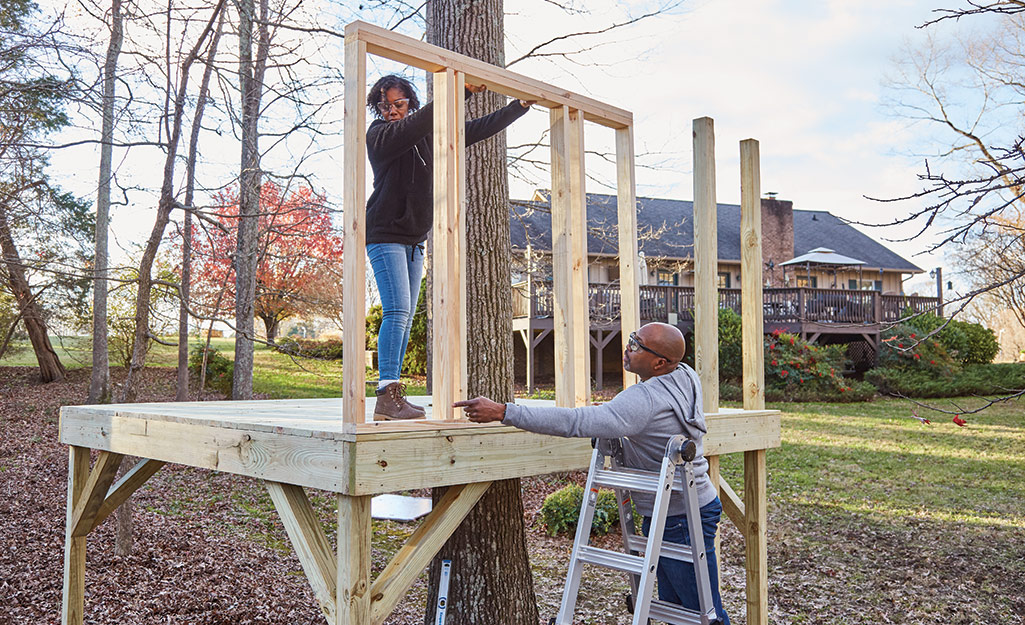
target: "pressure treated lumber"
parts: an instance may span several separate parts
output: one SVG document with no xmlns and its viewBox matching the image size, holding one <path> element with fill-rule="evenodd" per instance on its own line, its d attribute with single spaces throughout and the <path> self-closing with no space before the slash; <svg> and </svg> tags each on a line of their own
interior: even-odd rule
<svg viewBox="0 0 1025 625">
<path fill-rule="evenodd" d="M 465 147 L 465 118 L 463 92 L 463 75 L 450 69 L 434 73 L 434 129 L 433 138 L 434 164 L 433 274 L 438 277 L 433 284 L 433 301 L 434 337 L 432 357 L 434 375 L 432 419 L 450 419 L 456 416 L 451 403 L 466 397 L 467 362 L 466 351 L 466 316 Z"/>
<path fill-rule="evenodd" d="M 640 317 L 636 193 L 634 166 L 633 127 L 616 129 L 617 195 L 618 234 L 621 302 L 620 310 L 621 348 L 626 351 L 629 334 L 640 327 Z M 623 389 L 637 382 L 637 375 L 623 369 Z"/>
<path fill-rule="evenodd" d="M 130 470 L 126 473 L 113 485 L 103 501 L 89 529 L 90 532 L 97 527 L 165 464 L 165 462 L 149 459 L 142 459 Z"/>
<path fill-rule="evenodd" d="M 346 334 L 343 346 L 343 404 L 342 417 L 347 432 L 354 432 L 356 424 L 362 422 L 365 411 L 366 378 L 365 371 L 365 292 L 366 268 L 365 264 L 366 142 L 365 136 L 366 126 L 366 43 L 355 38 L 345 38 L 344 136 L 343 175 L 343 244 L 346 251 L 343 255 L 343 325 Z"/>
<path fill-rule="evenodd" d="M 759 143 L 752 138 L 740 142 L 741 188 L 741 255 L 742 263 L 741 276 L 742 282 L 741 287 L 743 375 L 742 382 L 744 408 L 754 410 L 764 409 L 764 353 L 762 271 L 762 248 L 760 170 Z"/>
<path fill-rule="evenodd" d="M 696 235 L 694 239 L 695 273 L 695 364 L 702 386 L 704 412 L 714 412 L 719 404 L 718 369 L 718 264 L 717 241 L 716 188 L 714 153 L 714 124 L 710 117 L 702 117 L 693 121 L 694 226 Z"/>
<path fill-rule="evenodd" d="M 68 487 L 66 509 L 66 524 L 64 566 L 64 583 L 62 597 L 62 625 L 82 625 L 83 619 L 86 554 L 86 536 L 75 537 L 71 531 L 74 525 L 75 509 L 84 497 L 84 491 L 89 472 L 90 453 L 88 448 L 74 445 L 69 448 Z"/>
<path fill-rule="evenodd" d="M 103 451 L 99 455 L 83 488 L 82 495 L 75 505 L 71 528 L 71 535 L 77 537 L 85 537 L 91 529 L 96 515 L 102 505 L 105 496 L 115 478 L 123 457 L 121 454 Z"/>
<path fill-rule="evenodd" d="M 744 452 L 745 475 L 744 500 L 746 521 L 745 548 L 747 623 L 751 625 L 768 625 L 767 540 L 766 460 L 765 448 Z"/>
<path fill-rule="evenodd" d="M 337 600 L 336 605 L 337 623 L 344 625 L 371 625 L 370 606 L 371 542 L 372 531 L 371 524 L 371 496 L 348 496 L 340 495 L 337 499 L 337 507 L 338 525 L 337 530 L 338 542 L 337 573 Z"/>
<path fill-rule="evenodd" d="M 298 486 L 267 481 L 266 486 L 309 582 L 328 623 L 336 623 L 337 588 L 336 583 L 336 559 L 330 544 L 307 496 L 303 488 Z"/>
<path fill-rule="evenodd" d="M 381 625 L 430 562 L 484 494 L 492 482 L 478 482 L 450 487 L 428 517 L 424 519 L 405 545 L 399 550 L 371 586 L 371 621 L 373 625 Z"/>
<path fill-rule="evenodd" d="M 613 128 L 620 128 L 632 125 L 632 113 L 569 91 L 463 55 L 357 20 L 347 25 L 345 29 L 345 43 L 356 40 L 366 45 L 366 52 L 432 72 L 438 72 L 448 68 L 464 72 L 468 83 L 485 85 L 488 89 L 514 98 L 531 101 L 548 108 L 568 106 L 581 110 L 588 121 Z"/>
</svg>

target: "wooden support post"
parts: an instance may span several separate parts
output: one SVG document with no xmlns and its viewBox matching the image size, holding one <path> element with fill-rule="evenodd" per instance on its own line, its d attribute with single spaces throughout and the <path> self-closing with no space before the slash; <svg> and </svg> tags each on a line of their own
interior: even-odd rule
<svg viewBox="0 0 1025 625">
<path fill-rule="evenodd" d="M 433 276 L 444 276 L 444 280 L 435 280 L 433 290 L 433 382 L 432 419 L 451 419 L 459 417 L 451 407 L 453 402 L 466 397 L 467 382 L 465 284 L 465 228 L 464 207 L 465 195 L 464 78 L 462 74 L 449 69 L 434 74 L 434 131 L 433 135 L 434 165 Z"/>
<path fill-rule="evenodd" d="M 81 496 L 75 506 L 71 531 L 72 536 L 85 537 L 93 527 L 93 522 L 104 501 L 105 496 L 114 480 L 123 458 L 121 454 L 102 451 L 97 460 L 87 479 Z"/>
<path fill-rule="evenodd" d="M 424 520 L 373 583 L 371 591 L 371 625 L 381 625 L 399 602 L 404 598 L 409 588 L 458 527 L 490 486 L 491 482 L 479 482 L 449 487 L 429 516 Z"/>
<path fill-rule="evenodd" d="M 83 498 L 85 487 L 89 472 L 90 450 L 84 447 L 70 446 L 69 451 L 67 506 L 64 569 L 64 582 L 62 604 L 62 625 L 80 625 L 83 621 L 84 597 L 84 583 L 86 556 L 86 536 L 73 536 L 75 509 Z"/>
<path fill-rule="evenodd" d="M 767 576 L 766 454 L 766 449 L 743 452 L 745 460 L 744 508 L 746 519 L 745 552 L 747 614 L 747 624 L 752 625 L 768 625 Z"/>
<path fill-rule="evenodd" d="M 760 169 L 759 142 L 751 138 L 740 142 L 741 186 L 741 245 L 742 267 L 741 272 L 742 284 L 741 303 L 742 313 L 743 405 L 746 410 L 764 410 L 764 358 L 762 260 Z"/>
<path fill-rule="evenodd" d="M 590 400 L 589 343 L 589 315 L 587 297 L 586 264 L 586 201 L 584 190 L 582 116 L 566 107 L 551 108 L 552 192 L 553 293 L 556 369 L 556 402 L 558 406 L 569 407 L 588 404 Z"/>
<path fill-rule="evenodd" d="M 630 126 L 616 130 L 617 190 L 618 233 L 621 301 L 621 322 L 620 329 L 622 349 L 626 350 L 629 334 L 640 327 L 640 318 L 636 197 L 634 166 L 633 127 Z M 623 389 L 637 382 L 637 375 L 623 369 Z"/>
<path fill-rule="evenodd" d="M 371 625 L 370 607 L 371 539 L 372 532 L 371 521 L 371 497 L 338 495 L 337 499 L 338 503 L 338 537 L 336 621 L 337 625 Z"/>
<path fill-rule="evenodd" d="M 336 625 L 337 588 L 336 583 L 336 557 L 308 498 L 302 487 L 267 480 L 266 486 L 320 606 L 329 624 Z"/>
<path fill-rule="evenodd" d="M 365 301 L 366 279 L 365 244 L 366 111 L 365 106 L 366 82 L 366 44 L 354 35 L 356 29 L 351 24 L 346 28 L 345 49 L 344 135 L 343 186 L 343 243 L 345 252 L 343 256 L 343 324 L 345 335 L 343 350 L 343 432 L 354 433 L 357 424 L 365 422 L 366 386 L 365 359 Z"/>
<path fill-rule="evenodd" d="M 719 400 L 718 371 L 718 343 L 717 218 L 713 120 L 709 116 L 693 120 L 694 244 L 695 274 L 695 364 L 702 386 L 704 413 L 718 412 Z"/>
</svg>

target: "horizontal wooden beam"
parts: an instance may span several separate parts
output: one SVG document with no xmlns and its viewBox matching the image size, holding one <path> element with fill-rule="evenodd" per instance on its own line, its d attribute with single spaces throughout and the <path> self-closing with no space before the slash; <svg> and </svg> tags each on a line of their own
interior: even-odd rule
<svg viewBox="0 0 1025 625">
<path fill-rule="evenodd" d="M 630 112 L 478 60 L 360 21 L 355 21 L 345 27 L 345 36 L 347 43 L 353 39 L 365 42 L 367 53 L 386 58 L 431 72 L 453 69 L 465 73 L 467 83 L 486 85 L 488 89 L 515 98 L 526 100 L 536 100 L 538 104 L 550 108 L 566 106 L 582 111 L 586 120 L 605 126 L 618 129 L 631 126 L 633 122 Z"/>
</svg>

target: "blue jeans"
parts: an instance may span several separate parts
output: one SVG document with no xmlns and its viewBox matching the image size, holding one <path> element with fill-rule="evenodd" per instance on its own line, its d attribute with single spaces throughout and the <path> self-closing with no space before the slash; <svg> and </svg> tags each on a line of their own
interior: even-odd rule
<svg viewBox="0 0 1025 625">
<path fill-rule="evenodd" d="M 660 600 L 681 605 L 696 611 L 700 610 L 695 572 L 692 564 L 668 558 L 660 558 L 657 568 L 658 594 Z M 718 586 L 718 574 L 714 543 L 714 539 L 722 510 L 721 501 L 717 498 L 700 509 L 704 541 L 713 601 L 717 614 L 723 625 L 731 625 L 728 616 L 723 608 Z M 662 540 L 690 546 L 690 536 L 685 515 L 666 517 L 666 526 Z M 642 533 L 647 536 L 650 530 L 651 517 L 643 517 Z"/>
<path fill-rule="evenodd" d="M 367 253 L 373 269 L 382 304 L 383 314 L 378 340 L 378 361 L 380 380 L 399 380 L 419 293 L 423 271 L 424 255 L 423 245 L 409 245 L 394 243 L 367 244 Z"/>
</svg>

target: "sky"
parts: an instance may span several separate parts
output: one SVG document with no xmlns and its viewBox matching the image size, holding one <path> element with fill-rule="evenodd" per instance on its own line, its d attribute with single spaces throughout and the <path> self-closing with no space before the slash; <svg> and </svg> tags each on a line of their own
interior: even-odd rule
<svg viewBox="0 0 1025 625">
<path fill-rule="evenodd" d="M 709 116 L 715 120 L 718 202 L 739 203 L 739 141 L 752 137 L 760 141 L 762 190 L 794 202 L 795 209 L 822 210 L 854 221 L 883 223 L 910 209 L 872 201 L 865 197 L 897 197 L 917 190 L 917 174 L 922 171 L 921 147 L 932 130 L 900 119 L 887 107 L 884 81 L 905 41 L 923 37 L 915 27 L 929 18 L 936 0 L 821 0 L 693 0 L 668 13 L 603 36 L 586 38 L 547 50 L 565 50 L 601 44 L 581 55 L 527 60 L 513 66 L 513 70 L 634 112 L 637 196 L 691 200 L 692 196 L 691 127 L 694 118 Z M 608 25 L 645 12 L 654 1 L 572 0 L 587 13 L 568 13 L 540 0 L 506 0 L 507 60 L 551 36 Z M 153 195 L 137 191 L 128 206 L 114 208 L 114 237 L 122 247 L 144 241 L 152 224 Z M 335 138 L 308 163 L 323 190 L 340 204 L 341 139 Z M 72 190 L 95 194 L 95 157 L 80 152 L 54 157 L 54 163 Z M 917 254 L 926 248 L 926 239 L 894 244 L 885 240 L 908 235 L 908 230 L 860 228 L 926 270 L 946 264 L 940 256 Z M 115 157 L 124 178 L 144 188 L 163 161 L 155 149 Z M 509 129 L 509 144 L 535 142 L 547 125 L 548 115 L 537 109 Z M 207 148 L 208 166 L 237 167 L 237 146 Z M 612 149 L 612 131 L 588 124 L 584 140 L 588 149 Z M 544 177 L 510 181 L 513 198 L 528 198 L 533 187 L 548 187 Z M 338 13 L 359 14 L 344 3 L 308 0 L 309 5 L 323 4 L 325 22 Z M 589 157 L 588 166 L 599 179 L 614 179 L 598 158 Z M 374 61 L 368 64 L 371 75 L 396 68 Z M 590 192 L 610 192 L 596 183 L 588 183 Z M 407 33 L 419 37 L 416 25 L 406 25 Z M 342 64 L 341 43 L 337 42 L 337 63 Z M 423 72 L 408 72 L 422 82 Z"/>
</svg>

